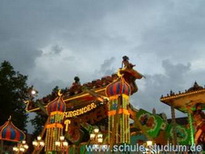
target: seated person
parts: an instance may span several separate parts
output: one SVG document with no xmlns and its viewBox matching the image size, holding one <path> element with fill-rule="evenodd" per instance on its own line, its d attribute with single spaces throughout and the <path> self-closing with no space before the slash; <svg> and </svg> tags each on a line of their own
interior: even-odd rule
<svg viewBox="0 0 205 154">
<path fill-rule="evenodd" d="M 130 63 L 129 62 L 129 57 L 125 56 L 121 57 L 123 58 L 122 65 L 122 69 L 124 64 L 124 68 L 132 69 L 135 65 L 134 65 Z"/>
</svg>

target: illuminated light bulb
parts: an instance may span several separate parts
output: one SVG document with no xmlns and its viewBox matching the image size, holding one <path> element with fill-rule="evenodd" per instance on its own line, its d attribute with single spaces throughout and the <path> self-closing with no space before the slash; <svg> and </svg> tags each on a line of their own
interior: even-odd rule
<svg viewBox="0 0 205 154">
<path fill-rule="evenodd" d="M 39 136 L 38 135 L 37 140 L 41 140 L 41 136 Z"/>
<path fill-rule="evenodd" d="M 66 138 L 64 136 L 60 136 L 60 140 L 62 141 Z"/>
<path fill-rule="evenodd" d="M 22 152 L 24 152 L 26 150 L 23 148 L 21 146 L 19 150 Z"/>
<path fill-rule="evenodd" d="M 98 134 L 98 138 L 102 138 L 103 136 L 103 134 Z"/>
<path fill-rule="evenodd" d="M 33 89 L 31 91 L 31 95 L 34 96 L 38 95 L 37 94 L 37 91 Z"/>
<path fill-rule="evenodd" d="M 35 147 L 36 146 L 38 145 L 37 141 L 33 141 L 32 143 Z"/>
<path fill-rule="evenodd" d="M 94 130 L 94 133 L 98 133 L 99 131 L 98 127 L 97 129 L 96 127 Z"/>
<path fill-rule="evenodd" d="M 42 147 L 46 144 L 42 141 L 40 141 L 39 145 L 40 143 L 40 147 L 41 145 Z"/>
<path fill-rule="evenodd" d="M 103 142 L 103 138 L 98 138 L 98 142 L 101 143 Z"/>
<path fill-rule="evenodd" d="M 25 146 L 24 144 L 24 148 L 27 149 L 30 147 L 26 144 Z"/>
<path fill-rule="evenodd" d="M 154 143 L 151 141 L 146 141 L 147 145 L 148 146 L 150 146 Z"/>
<path fill-rule="evenodd" d="M 13 147 L 13 151 L 19 151 L 19 149 L 17 147 Z"/>
<path fill-rule="evenodd" d="M 66 141 L 64 141 L 63 144 L 63 146 L 67 147 L 68 146 L 68 142 Z"/>
<path fill-rule="evenodd" d="M 91 140 L 95 138 L 95 134 L 90 134 L 90 138 Z"/>
<path fill-rule="evenodd" d="M 55 144 L 56 146 L 60 146 L 60 141 L 56 141 Z"/>
</svg>

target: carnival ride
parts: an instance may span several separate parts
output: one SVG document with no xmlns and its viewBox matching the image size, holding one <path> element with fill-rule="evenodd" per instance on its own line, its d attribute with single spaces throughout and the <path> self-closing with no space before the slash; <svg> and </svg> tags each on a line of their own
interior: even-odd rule
<svg viewBox="0 0 205 154">
<path fill-rule="evenodd" d="M 124 62 L 123 60 L 124 67 L 118 70 L 118 73 L 81 85 L 78 77 L 75 77 L 75 81 L 72 86 L 68 89 L 58 93 L 58 96 L 54 95 L 50 95 L 41 99 L 41 104 L 37 106 L 33 101 L 27 101 L 27 112 L 39 112 L 43 111 L 48 115 L 48 119 L 42 132 L 40 137 L 45 138 L 45 146 L 44 150 L 47 152 L 58 152 L 59 150 L 55 144 L 55 141 L 59 140 L 59 137 L 63 135 L 69 143 L 68 153 L 90 153 L 84 149 L 87 144 L 92 144 L 89 136 L 96 127 L 103 133 L 103 143 L 112 146 L 116 144 L 144 144 L 146 141 L 151 140 L 155 143 L 164 145 L 168 143 L 189 145 L 193 144 L 194 129 L 192 123 L 192 118 L 189 109 L 193 110 L 195 104 L 192 102 L 204 102 L 204 94 L 205 90 L 202 87 L 202 92 L 197 93 L 197 99 L 194 99 L 186 93 L 178 96 L 162 97 L 161 101 L 171 106 L 172 108 L 172 123 L 168 123 L 165 115 L 163 114 L 150 113 L 142 109 L 137 109 L 132 106 L 129 99 L 130 95 L 136 93 L 138 89 L 135 80 L 143 78 L 144 76 L 132 68 L 134 65 L 130 64 L 126 58 Z M 183 112 L 188 112 L 190 126 L 183 126 L 176 124 L 174 114 L 174 108 L 175 108 Z M 133 124 L 129 123 L 132 118 Z M 188 131 L 186 127 L 191 127 Z"/>
</svg>

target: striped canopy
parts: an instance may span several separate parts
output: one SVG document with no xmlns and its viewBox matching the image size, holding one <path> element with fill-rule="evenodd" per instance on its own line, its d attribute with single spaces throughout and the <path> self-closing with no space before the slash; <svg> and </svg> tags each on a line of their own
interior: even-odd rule
<svg viewBox="0 0 205 154">
<path fill-rule="evenodd" d="M 63 97 L 57 97 L 57 98 L 50 102 L 47 107 L 48 114 L 50 114 L 52 112 L 60 111 L 61 112 L 65 112 L 66 108 L 66 105 L 63 99 L 61 98 Z"/>
<path fill-rule="evenodd" d="M 107 96 L 110 96 L 108 97 L 122 94 L 130 95 L 131 90 L 129 84 L 125 81 L 123 80 L 125 79 L 121 79 L 116 81 L 115 81 L 108 85 L 106 89 Z"/>
<path fill-rule="evenodd" d="M 0 140 L 4 140 L 8 141 L 17 142 L 25 140 L 26 136 L 26 135 L 11 122 L 11 118 L 9 118 L 9 120 L 3 124 L 0 128 Z"/>
</svg>

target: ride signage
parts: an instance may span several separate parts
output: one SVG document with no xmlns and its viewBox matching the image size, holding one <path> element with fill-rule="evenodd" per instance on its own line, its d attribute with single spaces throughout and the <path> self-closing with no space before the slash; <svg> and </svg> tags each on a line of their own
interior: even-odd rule
<svg viewBox="0 0 205 154">
<path fill-rule="evenodd" d="M 81 115 L 82 114 L 86 113 L 92 110 L 93 109 L 95 109 L 97 107 L 95 103 L 92 103 L 88 105 L 79 109 L 74 110 L 72 111 L 64 112 L 64 117 L 69 118 Z"/>
</svg>

